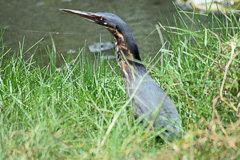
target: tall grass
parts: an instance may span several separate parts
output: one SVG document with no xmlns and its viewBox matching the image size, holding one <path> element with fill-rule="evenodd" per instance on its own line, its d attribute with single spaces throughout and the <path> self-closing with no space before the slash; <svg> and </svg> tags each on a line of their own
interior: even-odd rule
<svg viewBox="0 0 240 160">
<path fill-rule="evenodd" d="M 193 13 L 189 14 L 181 12 L 175 17 L 176 23 L 175 27 L 163 23 L 156 26 L 162 41 L 162 32 L 167 33 L 168 38 L 159 55 L 152 59 L 145 60 L 147 68 L 151 68 L 151 75 L 165 90 L 169 90 L 169 94 L 175 103 L 180 114 L 185 132 L 183 138 L 172 143 L 168 144 L 156 140 L 157 133 L 149 132 L 146 137 L 145 128 L 135 121 L 129 107 L 122 109 L 127 100 L 119 70 L 116 64 L 101 59 L 97 56 L 94 61 L 90 60 L 85 47 L 79 51 L 78 55 L 74 60 L 70 57 L 64 60 L 64 66 L 69 63 L 71 67 L 62 67 L 62 71 L 56 71 L 56 61 L 57 51 L 53 40 L 51 47 L 42 46 L 46 49 L 43 54 L 47 54 L 49 58 L 49 65 L 42 66 L 41 58 L 34 59 L 34 55 L 39 51 L 37 47 L 41 44 L 41 40 L 24 52 L 22 44 L 18 52 L 8 59 L 4 58 L 10 53 L 8 49 L 4 44 L 3 31 L 1 35 L 0 84 L 0 159 L 226 159 L 239 159 L 240 125 L 239 115 L 240 99 L 240 62 L 239 49 L 240 45 L 239 34 L 240 30 L 238 20 L 234 15 L 219 17 L 212 15 L 204 15 L 208 18 L 210 16 L 208 25 L 201 24 L 201 16 Z M 115 121 L 108 134 L 109 127 L 113 120 Z M 27 53 L 31 53 L 30 58 L 25 58 Z M 118 119 L 114 119 L 115 114 L 119 114 Z M 186 23 L 186 17 L 188 21 L 192 23 Z M 157 60 L 157 65 L 153 66 Z"/>
</svg>

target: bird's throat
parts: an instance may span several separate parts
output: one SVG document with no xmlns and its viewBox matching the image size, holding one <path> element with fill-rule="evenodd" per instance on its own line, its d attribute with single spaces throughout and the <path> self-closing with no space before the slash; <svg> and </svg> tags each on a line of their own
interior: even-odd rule
<svg viewBox="0 0 240 160">
<path fill-rule="evenodd" d="M 141 60 L 139 54 L 137 45 L 134 38 L 131 40 L 131 45 L 128 45 L 128 41 L 130 41 L 128 38 L 124 36 L 116 30 L 109 29 L 110 32 L 114 35 L 115 43 L 115 53 L 118 65 L 121 71 L 121 76 L 126 80 L 124 81 L 128 83 L 135 80 L 139 75 L 139 68 L 143 68 L 140 70 L 143 71 L 144 75 L 146 72 L 146 70 L 143 64 L 141 64 Z"/>
<path fill-rule="evenodd" d="M 138 61 L 138 62 L 133 58 L 129 52 L 129 50 L 127 50 L 124 48 L 118 48 L 116 45 L 116 50 L 115 52 L 118 65 L 121 71 L 121 74 L 124 79 L 125 79 L 125 85 L 127 85 L 126 83 L 130 83 L 131 81 L 135 81 L 138 77 L 145 74 L 146 72 L 146 70 L 143 64 L 140 64 L 142 63 Z"/>
</svg>

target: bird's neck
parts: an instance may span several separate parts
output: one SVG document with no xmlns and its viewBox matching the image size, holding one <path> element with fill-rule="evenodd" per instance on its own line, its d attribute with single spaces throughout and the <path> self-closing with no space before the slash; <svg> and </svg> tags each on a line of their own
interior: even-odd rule
<svg viewBox="0 0 240 160">
<path fill-rule="evenodd" d="M 138 52 L 137 45 L 132 48 L 136 48 L 134 49 L 128 49 L 130 48 L 126 45 L 125 41 L 117 40 L 117 38 L 115 43 L 116 47 L 115 49 L 116 55 L 116 57 L 119 68 L 120 68 L 122 77 L 125 79 L 125 85 L 131 81 L 135 81 L 138 77 L 143 75 L 146 73 L 146 69 L 144 65 L 142 63 Z M 138 55 L 136 59 L 135 55 Z"/>
<path fill-rule="evenodd" d="M 113 34 L 115 41 L 115 52 L 117 61 L 119 66 L 122 73 L 122 77 L 126 80 L 130 82 L 131 81 L 133 81 L 138 77 L 145 74 L 146 72 L 146 70 L 143 64 L 142 64 L 137 45 L 134 37 L 127 25 L 124 27 L 122 27 L 121 31 L 107 27 L 108 30 Z"/>
</svg>

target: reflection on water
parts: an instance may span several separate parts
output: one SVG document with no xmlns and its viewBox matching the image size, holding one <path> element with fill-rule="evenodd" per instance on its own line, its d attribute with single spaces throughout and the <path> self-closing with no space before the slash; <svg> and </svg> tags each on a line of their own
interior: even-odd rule
<svg viewBox="0 0 240 160">
<path fill-rule="evenodd" d="M 70 50 L 78 52 L 85 44 L 90 45 L 99 42 L 111 42 L 113 39 L 110 33 L 101 26 L 93 24 L 77 16 L 61 13 L 63 12 L 58 11 L 59 8 L 66 8 L 94 12 L 111 12 L 122 18 L 129 26 L 136 40 L 142 57 L 147 54 L 156 54 L 160 47 L 159 35 L 155 32 L 146 39 L 146 38 L 155 28 L 155 24 L 162 21 L 161 20 L 159 12 L 171 22 L 172 20 L 172 15 L 176 12 L 172 2 L 163 0 L 137 0 L 133 1 L 125 0 L 120 1 L 104 0 L 99 1 L 93 0 L 84 1 L 80 0 L 47 0 L 43 1 L 31 0 L 12 1 L 6 0 L 0 0 L 0 24 L 2 28 L 5 28 L 4 40 L 7 46 L 12 48 L 12 52 L 18 50 L 18 45 L 23 39 L 25 36 L 24 48 L 25 50 L 42 38 L 44 38 L 42 44 L 52 46 L 51 35 L 53 39 L 58 53 L 66 57 L 68 56 L 67 52 Z M 112 51 L 105 54 L 109 55 L 114 56 Z M 88 49 L 87 52 L 91 53 Z"/>
</svg>

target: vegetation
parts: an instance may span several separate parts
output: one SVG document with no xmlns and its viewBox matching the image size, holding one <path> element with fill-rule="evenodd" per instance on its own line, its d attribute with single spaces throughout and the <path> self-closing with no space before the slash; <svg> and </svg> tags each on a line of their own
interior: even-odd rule
<svg viewBox="0 0 240 160">
<path fill-rule="evenodd" d="M 4 45 L 3 30 L 1 35 L 0 64 L 0 159 L 240 159 L 240 153 L 240 77 L 240 30 L 239 21 L 235 15 L 228 15 L 216 16 L 211 14 L 203 15 L 192 13 L 180 12 L 176 17 L 175 27 L 163 23 L 156 26 L 163 46 L 157 56 L 144 62 L 157 83 L 169 92 L 181 116 L 184 129 L 184 137 L 171 143 L 166 143 L 156 140 L 157 133 L 148 131 L 134 120 L 126 96 L 119 70 L 115 62 L 109 62 L 96 57 L 93 63 L 83 47 L 75 59 L 67 58 L 64 63 L 72 63 L 71 67 L 62 67 L 61 71 L 56 70 L 56 52 L 54 41 L 52 47 L 45 47 L 45 54 L 49 54 L 49 65 L 42 66 L 42 58 L 34 59 L 34 54 L 40 51 L 35 47 L 40 45 L 41 40 L 28 50 L 23 51 L 23 45 L 19 46 L 19 51 L 12 56 L 8 57 L 10 49 Z M 162 32 L 167 33 L 167 42 L 163 42 Z M 208 18 L 208 25 L 204 25 L 200 19 Z M 30 58 L 25 58 L 26 53 L 31 53 Z"/>
</svg>

